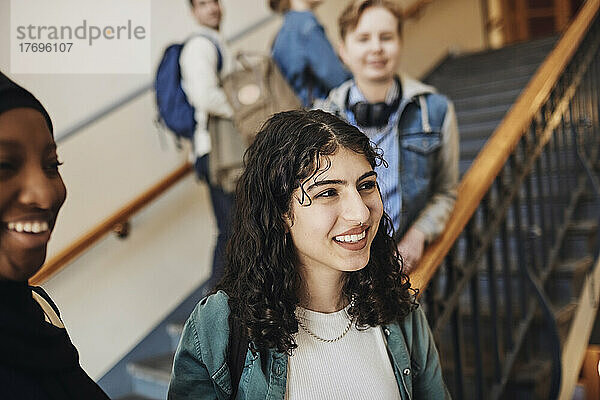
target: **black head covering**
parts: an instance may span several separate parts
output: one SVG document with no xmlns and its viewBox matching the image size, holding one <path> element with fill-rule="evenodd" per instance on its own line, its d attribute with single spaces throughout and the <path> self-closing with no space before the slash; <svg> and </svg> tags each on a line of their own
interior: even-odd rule
<svg viewBox="0 0 600 400">
<path fill-rule="evenodd" d="M 32 108 L 40 112 L 44 117 L 52 135 L 53 133 L 53 127 L 51 119 L 48 113 L 41 103 L 28 91 L 11 80 L 0 71 L 0 114 L 15 108 Z"/>
<path fill-rule="evenodd" d="M 37 301 L 32 297 L 33 290 L 46 300 L 58 315 L 58 310 L 50 298 L 41 288 L 31 287 L 26 282 L 4 281 L 0 280 L 0 400 L 22 400 L 26 399 L 51 400 L 109 399 L 106 395 L 83 370 L 80 366 L 78 353 L 64 328 L 57 327 L 45 321 L 44 312 Z M 31 108 L 40 112 L 44 117 L 51 133 L 53 131 L 51 119 L 44 107 L 33 95 L 0 72 L 0 114 L 15 108 Z"/>
</svg>

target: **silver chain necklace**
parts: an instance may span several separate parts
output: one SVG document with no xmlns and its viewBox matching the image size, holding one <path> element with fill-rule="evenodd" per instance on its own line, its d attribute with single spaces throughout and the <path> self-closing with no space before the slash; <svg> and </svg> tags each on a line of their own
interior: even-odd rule
<svg viewBox="0 0 600 400">
<path fill-rule="evenodd" d="M 348 318 L 348 323 L 343 332 L 338 336 L 332 339 L 325 339 L 318 336 L 314 333 L 310 331 L 306 325 L 301 321 L 301 317 L 297 317 L 298 324 L 308 335 L 321 342 L 326 343 L 332 343 L 338 341 L 344 337 L 348 333 L 350 329 L 352 324 L 352 320 L 346 311 L 345 311 Z"/>
</svg>

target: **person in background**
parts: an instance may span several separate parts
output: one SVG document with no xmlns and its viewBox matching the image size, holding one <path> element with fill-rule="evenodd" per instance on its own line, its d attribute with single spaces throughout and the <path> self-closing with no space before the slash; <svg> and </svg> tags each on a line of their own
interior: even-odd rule
<svg viewBox="0 0 600 400">
<path fill-rule="evenodd" d="M 56 221 L 57 215 L 66 197 L 66 190 L 58 170 L 60 163 L 57 157 L 51 120 L 41 103 L 30 93 L 13 82 L 0 71 L 0 400 L 26 400 L 109 399 L 80 366 L 78 353 L 69 338 L 56 306 L 42 288 L 29 286 L 28 281 L 41 267 L 45 260 L 47 244 Z"/>
<path fill-rule="evenodd" d="M 209 286 L 213 286 L 223 274 L 223 260 L 227 239 L 229 235 L 230 212 L 234 202 L 234 196 L 215 182 L 215 177 L 209 167 L 209 160 L 211 148 L 211 141 L 208 125 L 209 117 L 214 116 L 224 118 L 232 118 L 232 109 L 220 84 L 220 78 L 231 69 L 231 62 L 226 44 L 219 32 L 222 16 L 222 9 L 218 0 L 190 0 L 192 14 L 198 23 L 197 31 L 185 44 L 180 55 L 181 85 L 190 103 L 195 108 L 196 131 L 194 132 L 193 145 L 196 175 L 207 182 L 214 214 L 217 223 L 218 235 L 213 255 L 212 270 Z"/>
<path fill-rule="evenodd" d="M 246 154 L 246 167 L 238 183 L 231 238 L 227 248 L 226 272 L 216 291 L 199 302 L 186 323 L 175 357 L 168 395 L 169 399 L 217 399 L 236 398 L 259 399 L 443 399 L 449 396 L 443 381 L 439 357 L 423 311 L 418 307 L 395 244 L 388 232 L 392 224 L 384 211 L 374 168 L 383 161 L 366 136 L 356 128 L 327 112 L 296 110 L 276 114 L 267 121 Z M 228 364 L 228 353 L 239 346 L 242 352 L 239 383 L 231 378 L 236 366 Z M 230 340 L 238 325 L 247 343 L 243 348 L 241 338 Z"/>
<path fill-rule="evenodd" d="M 397 73 L 401 56 L 401 39 L 402 13 L 396 4 L 389 0 L 355 0 L 344 10 L 339 18 L 339 26 L 341 38 L 340 56 L 353 74 L 353 79 L 332 90 L 327 99 L 315 107 L 334 113 L 359 127 L 383 152 L 388 165 L 377 168 L 384 205 L 393 222 L 397 244 L 409 270 L 415 267 L 421 258 L 426 244 L 437 238 L 443 230 L 455 203 L 458 177 L 459 139 L 455 113 L 452 103 L 434 89 L 402 73 Z"/>
<path fill-rule="evenodd" d="M 272 56 L 285 77 L 301 100 L 302 104 L 307 107 L 311 106 L 314 100 L 326 97 L 330 90 L 339 85 L 350 78 L 350 74 L 344 67 L 328 40 L 323 27 L 317 19 L 313 11 L 324 0 L 269 0 L 270 7 L 273 11 L 284 14 L 284 22 L 274 41 L 272 48 Z"/>
</svg>

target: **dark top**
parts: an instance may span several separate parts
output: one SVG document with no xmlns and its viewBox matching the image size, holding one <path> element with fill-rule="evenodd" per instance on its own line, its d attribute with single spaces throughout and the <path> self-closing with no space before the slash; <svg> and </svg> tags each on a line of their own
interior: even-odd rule
<svg viewBox="0 0 600 400">
<path fill-rule="evenodd" d="M 0 399 L 7 400 L 17 399 L 21 400 L 34 399 L 38 400 L 55 399 L 108 399 L 108 397 L 80 366 L 78 354 L 65 329 L 46 322 L 43 309 L 32 296 L 33 290 L 46 300 L 58 315 L 58 309 L 44 290 L 38 287 L 29 287 L 26 283 L 7 281 L 0 281 Z"/>
</svg>

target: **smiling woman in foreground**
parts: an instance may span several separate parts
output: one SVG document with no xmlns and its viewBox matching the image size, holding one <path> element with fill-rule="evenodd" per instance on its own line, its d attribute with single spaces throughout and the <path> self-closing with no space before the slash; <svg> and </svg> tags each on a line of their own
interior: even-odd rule
<svg viewBox="0 0 600 400">
<path fill-rule="evenodd" d="M 35 97 L 0 73 L 0 399 L 6 400 L 87 399 L 109 399 L 80 367 L 77 351 L 71 342 L 59 316 L 57 308 L 43 289 L 28 286 L 27 282 L 41 267 L 45 260 L 47 244 L 55 224 L 58 212 L 65 200 L 66 191 L 58 169 L 60 164 L 57 157 L 50 116 Z"/>
<path fill-rule="evenodd" d="M 228 246 L 226 274 L 214 293 L 200 302 L 187 321 L 176 355 L 169 392 L 169 399 L 226 399 L 234 397 L 248 399 L 397 399 L 414 398 L 441 399 L 447 396 L 436 349 L 423 312 L 416 305 L 408 278 L 402 271 L 395 244 L 389 235 L 391 220 L 384 214 L 374 167 L 384 160 L 370 145 L 368 138 L 354 127 L 323 111 L 291 111 L 274 115 L 264 126 L 246 155 L 246 168 L 238 184 L 232 236 Z M 238 384 L 232 377 L 231 353 L 245 338 L 249 343 Z M 229 338 L 236 332 L 229 327 L 241 326 L 241 340 Z"/>
</svg>

